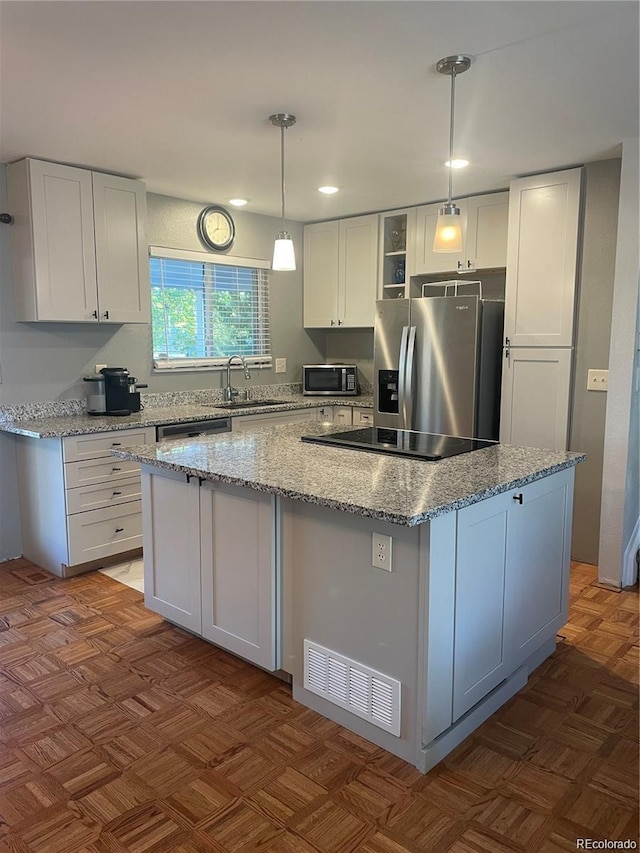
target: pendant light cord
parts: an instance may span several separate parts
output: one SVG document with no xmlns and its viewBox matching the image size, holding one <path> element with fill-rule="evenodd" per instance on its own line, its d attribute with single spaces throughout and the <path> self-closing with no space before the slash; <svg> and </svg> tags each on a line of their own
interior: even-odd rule
<svg viewBox="0 0 640 853">
<path fill-rule="evenodd" d="M 449 154 L 449 166 L 448 189 L 448 204 L 451 205 L 452 201 L 452 188 L 453 156 L 454 124 L 455 89 L 456 70 L 453 66 L 451 76 L 451 92 L 450 115 L 450 131 Z"/>
<path fill-rule="evenodd" d="M 284 159 L 284 136 L 285 128 L 283 123 L 281 126 L 281 200 L 282 222 L 282 232 L 285 232 L 285 182 Z"/>
</svg>

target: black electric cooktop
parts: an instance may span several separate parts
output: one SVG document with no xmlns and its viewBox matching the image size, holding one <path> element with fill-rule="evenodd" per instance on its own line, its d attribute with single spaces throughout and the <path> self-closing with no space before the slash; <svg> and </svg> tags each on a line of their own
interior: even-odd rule
<svg viewBox="0 0 640 853">
<path fill-rule="evenodd" d="M 481 439 L 461 438 L 452 436 L 378 427 L 368 427 L 362 429 L 336 432 L 317 436 L 301 436 L 303 441 L 366 451 L 410 457 L 430 461 L 435 461 L 492 446 L 498 442 Z"/>
</svg>

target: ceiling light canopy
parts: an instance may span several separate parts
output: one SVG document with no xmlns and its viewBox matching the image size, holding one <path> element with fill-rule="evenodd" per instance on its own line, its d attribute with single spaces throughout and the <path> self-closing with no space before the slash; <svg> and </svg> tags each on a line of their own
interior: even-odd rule
<svg viewBox="0 0 640 853">
<path fill-rule="evenodd" d="M 248 204 L 249 199 L 239 198 L 233 198 L 228 200 L 230 204 L 237 207 L 241 207 L 246 205 L 247 204 Z"/>
<path fill-rule="evenodd" d="M 453 146 L 454 140 L 455 79 L 457 75 L 465 72 L 470 67 L 471 61 L 470 57 L 461 55 L 455 55 L 440 59 L 436 65 L 437 72 L 451 77 L 450 133 L 449 138 L 449 169 L 448 198 L 447 203 L 439 210 L 435 231 L 433 247 L 433 252 L 460 252 L 462 248 L 462 227 L 460 210 L 452 201 L 452 174 L 454 167 Z"/>
<path fill-rule="evenodd" d="M 272 265 L 272 269 L 278 271 L 289 271 L 296 270 L 294 246 L 290 233 L 285 230 L 285 185 L 284 152 L 284 129 L 291 127 L 296 121 L 295 115 L 284 113 L 270 115 L 270 120 L 273 125 L 280 128 L 281 134 L 281 204 L 282 226 L 275 239 Z"/>
<path fill-rule="evenodd" d="M 318 188 L 318 191 L 324 194 L 331 195 L 337 193 L 339 190 L 339 188 L 335 186 L 331 186 L 327 185 L 328 186 L 322 186 Z"/>
</svg>

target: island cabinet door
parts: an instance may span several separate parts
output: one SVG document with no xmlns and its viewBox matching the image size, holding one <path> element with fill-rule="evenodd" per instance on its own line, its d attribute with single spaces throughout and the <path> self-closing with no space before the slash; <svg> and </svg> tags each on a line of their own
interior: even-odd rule
<svg viewBox="0 0 640 853">
<path fill-rule="evenodd" d="M 458 517 L 454 635 L 453 720 L 457 719 L 479 701 L 508 675 L 509 664 L 504 636 L 504 596 L 507 550 L 507 527 L 512 498 L 510 493 L 486 499 L 459 511 Z"/>
<path fill-rule="evenodd" d="M 276 588 L 274 518 L 274 497 L 268 494 L 218 483 L 204 482 L 200 491 L 202 619 L 202 637 L 268 670 L 276 670 Z"/>
<path fill-rule="evenodd" d="M 201 631 L 200 585 L 199 503 L 198 480 L 187 483 L 185 474 L 171 471 L 161 471 L 143 466 L 142 477 L 144 572 L 145 606 L 175 623 L 197 633 Z"/>
<path fill-rule="evenodd" d="M 505 642 L 508 647 L 513 669 L 520 665 L 542 644 L 553 637 L 567 621 L 574 468 L 570 468 L 511 492 L 512 505 L 509 514 L 507 546 L 507 569 L 505 583 Z"/>
</svg>

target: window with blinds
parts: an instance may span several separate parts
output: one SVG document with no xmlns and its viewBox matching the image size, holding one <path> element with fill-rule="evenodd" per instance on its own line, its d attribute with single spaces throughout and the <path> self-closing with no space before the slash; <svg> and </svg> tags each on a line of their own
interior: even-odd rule
<svg viewBox="0 0 640 853">
<path fill-rule="evenodd" d="M 210 254 L 151 247 L 150 255 L 153 355 L 154 367 L 158 369 L 193 369 L 223 366 L 231 355 L 242 355 L 251 366 L 271 366 L 268 262 L 223 257 L 212 259 Z"/>
</svg>

